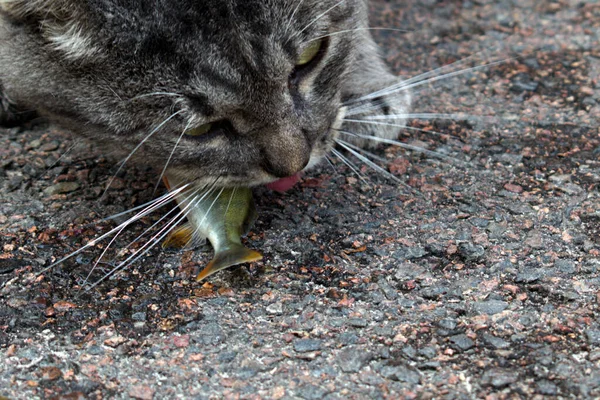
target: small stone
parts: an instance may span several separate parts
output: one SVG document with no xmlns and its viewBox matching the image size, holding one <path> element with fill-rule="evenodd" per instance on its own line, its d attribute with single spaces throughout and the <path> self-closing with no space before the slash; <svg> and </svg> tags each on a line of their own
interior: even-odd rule
<svg viewBox="0 0 600 400">
<path fill-rule="evenodd" d="M 324 398 L 330 391 L 329 391 L 322 387 L 310 384 L 305 384 L 297 388 L 297 392 L 300 398 L 311 400 L 320 400 Z"/>
<path fill-rule="evenodd" d="M 372 354 L 366 351 L 355 346 L 350 346 L 341 350 L 338 354 L 337 359 L 339 363 L 341 369 L 345 372 L 358 372 L 362 369 L 364 365 L 372 359 Z"/>
<path fill-rule="evenodd" d="M 510 347 L 511 343 L 500 338 L 494 336 L 490 334 L 484 333 L 482 336 L 484 343 L 491 347 L 495 349 L 505 349 Z"/>
<path fill-rule="evenodd" d="M 340 334 L 338 339 L 341 344 L 346 345 L 356 344 L 359 340 L 358 336 L 352 332 L 344 332 Z"/>
<path fill-rule="evenodd" d="M 541 232 L 536 230 L 531 230 L 527 235 L 525 242 L 526 245 L 535 249 L 539 249 L 544 247 L 544 243 Z"/>
<path fill-rule="evenodd" d="M 492 386 L 496 388 L 500 388 L 505 387 L 517 381 L 518 377 L 517 373 L 513 371 L 507 371 L 499 369 L 490 369 L 484 373 L 481 379 L 481 384 L 488 386 Z"/>
<path fill-rule="evenodd" d="M 463 351 L 469 350 L 475 346 L 475 342 L 465 334 L 461 334 L 457 335 L 454 335 L 449 338 L 452 343 L 459 349 Z"/>
<path fill-rule="evenodd" d="M 446 319 L 443 319 L 438 322 L 438 326 L 444 329 L 449 330 L 454 330 L 457 326 L 457 321 L 453 319 L 449 318 L 444 318 Z"/>
<path fill-rule="evenodd" d="M 430 346 L 419 349 L 418 353 L 419 355 L 428 359 L 432 359 L 433 358 L 437 355 L 437 350 L 433 347 Z"/>
<path fill-rule="evenodd" d="M 530 269 L 519 273 L 517 275 L 515 278 L 515 282 L 520 283 L 532 283 L 537 281 L 542 278 L 543 274 L 542 271 L 534 269 Z"/>
<path fill-rule="evenodd" d="M 419 372 L 415 370 L 411 367 L 406 365 L 399 365 L 395 366 L 386 366 L 381 369 L 381 374 L 384 378 L 389 379 L 396 381 L 409 383 L 414 384 L 419 384 L 421 380 L 421 376 Z"/>
<path fill-rule="evenodd" d="M 87 353 L 91 355 L 103 355 L 105 352 L 104 348 L 100 346 L 96 345 L 92 345 L 87 348 Z"/>
<path fill-rule="evenodd" d="M 464 243 L 460 243 L 458 247 L 458 251 L 461 257 L 467 261 L 476 261 L 481 259 L 485 254 L 485 250 L 482 246 L 478 245 L 474 245 L 473 243 L 468 242 Z"/>
<path fill-rule="evenodd" d="M 349 325 L 353 327 L 362 328 L 366 327 L 368 324 L 368 322 L 363 318 L 350 318 L 348 322 Z"/>
<path fill-rule="evenodd" d="M 79 183 L 75 182 L 61 182 L 54 185 L 44 189 L 44 193 L 49 196 L 57 194 L 61 194 L 68 193 L 78 190 L 80 187 Z"/>
<path fill-rule="evenodd" d="M 537 381 L 536 388 L 536 392 L 543 395 L 547 395 L 552 396 L 557 394 L 558 390 L 557 386 L 553 383 L 545 379 L 538 382 Z"/>
<path fill-rule="evenodd" d="M 321 341 L 316 339 L 296 339 L 293 345 L 295 351 L 300 353 L 317 351 L 321 349 Z"/>
<path fill-rule="evenodd" d="M 576 272 L 576 266 L 574 262 L 570 260 L 569 260 L 560 259 L 555 261 L 555 267 L 561 272 L 567 274 L 572 274 Z"/>
<path fill-rule="evenodd" d="M 57 141 L 53 141 L 42 145 L 39 149 L 40 151 L 47 152 L 56 150 L 59 146 L 59 144 Z"/>
<path fill-rule="evenodd" d="M 508 307 L 508 303 L 504 301 L 496 300 L 490 300 L 488 301 L 476 302 L 474 305 L 474 309 L 478 314 L 482 314 L 493 315 L 499 313 L 503 311 Z"/>
<path fill-rule="evenodd" d="M 277 302 L 269 305 L 266 308 L 267 313 L 268 313 L 272 315 L 279 315 L 283 314 L 283 306 L 281 302 Z"/>
<path fill-rule="evenodd" d="M 140 400 L 153 400 L 155 391 L 150 387 L 146 385 L 139 385 L 131 388 L 128 393 L 130 397 Z"/>
<path fill-rule="evenodd" d="M 590 329 L 590 330 L 585 331 L 587 339 L 590 345 L 592 345 L 596 346 L 600 345 L 600 330 L 594 330 Z"/>
</svg>

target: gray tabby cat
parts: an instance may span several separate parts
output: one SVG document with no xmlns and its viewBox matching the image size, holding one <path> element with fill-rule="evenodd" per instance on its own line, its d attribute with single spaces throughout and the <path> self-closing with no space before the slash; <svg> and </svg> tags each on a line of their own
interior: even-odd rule
<svg viewBox="0 0 600 400">
<path fill-rule="evenodd" d="M 342 123 L 347 105 L 362 108 L 365 114 L 391 114 L 399 117 L 387 121 L 400 126 L 410 104 L 410 95 L 405 91 L 389 102 L 373 96 L 364 101 L 360 98 L 398 82 L 381 61 L 368 29 L 368 0 L 0 0 L 0 122 L 10 123 L 18 120 L 17 108 L 37 111 L 61 126 L 107 147 L 110 151 L 123 150 L 133 159 L 162 169 L 166 164 L 186 181 L 217 182 L 219 186 L 243 185 L 254 186 L 296 175 L 299 171 L 316 164 L 332 149 L 340 130 L 366 135 L 393 137 L 398 127 Z M 353 142 L 362 145 L 365 138 L 355 137 Z"/>
</svg>

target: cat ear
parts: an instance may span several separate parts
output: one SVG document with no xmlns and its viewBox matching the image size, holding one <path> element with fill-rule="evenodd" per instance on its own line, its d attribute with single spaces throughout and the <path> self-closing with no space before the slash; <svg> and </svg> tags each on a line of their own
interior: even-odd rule
<svg viewBox="0 0 600 400">
<path fill-rule="evenodd" d="M 99 49 L 93 45 L 93 41 L 86 32 L 85 21 L 81 12 L 81 0 L 0 0 L 0 10 L 6 13 L 12 18 L 28 23 L 34 24 L 50 47 L 70 59 L 88 59 L 99 54 Z"/>
<path fill-rule="evenodd" d="M 0 0 L 0 10 L 15 18 L 22 19 L 34 18 L 37 17 L 41 19 L 50 18 L 63 18 L 69 14 L 69 2 L 62 0 Z"/>
</svg>

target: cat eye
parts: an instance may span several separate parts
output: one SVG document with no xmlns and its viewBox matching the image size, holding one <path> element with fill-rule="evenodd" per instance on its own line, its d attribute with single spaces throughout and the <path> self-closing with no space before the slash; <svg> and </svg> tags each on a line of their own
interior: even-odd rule
<svg viewBox="0 0 600 400">
<path fill-rule="evenodd" d="M 296 61 L 295 67 L 290 75 L 289 80 L 291 87 L 297 87 L 302 79 L 312 71 L 324 57 L 329 43 L 328 37 L 311 41 L 308 45 L 302 52 Z"/>
<path fill-rule="evenodd" d="M 210 132 L 213 128 L 214 123 L 208 123 L 195 128 L 189 129 L 184 133 L 188 136 L 196 137 L 204 135 Z"/>
<path fill-rule="evenodd" d="M 316 58 L 324 47 L 324 39 L 320 39 L 311 42 L 303 51 L 297 61 L 296 67 L 300 67 L 308 64 Z"/>
</svg>

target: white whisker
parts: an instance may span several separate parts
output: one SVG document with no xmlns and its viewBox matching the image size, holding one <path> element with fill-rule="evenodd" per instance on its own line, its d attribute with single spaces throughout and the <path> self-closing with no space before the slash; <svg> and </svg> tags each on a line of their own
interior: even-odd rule
<svg viewBox="0 0 600 400">
<path fill-rule="evenodd" d="M 354 150 L 343 141 L 341 140 L 335 140 L 338 144 L 356 157 L 361 161 L 373 169 L 383 174 L 384 176 L 405 187 L 412 189 L 410 186 L 386 170 L 358 152 Z"/>
<path fill-rule="evenodd" d="M 88 248 L 95 245 L 111 235 L 134 222 L 135 222 L 158 209 L 178 195 L 184 189 L 189 185 L 186 185 L 164 195 L 149 203 L 150 205 L 142 211 L 98 238 L 92 240 L 82 247 L 48 266 L 38 273 L 38 276 L 46 272 L 57 265 L 79 254 Z"/>
<path fill-rule="evenodd" d="M 124 229 L 128 227 L 126 224 L 123 228 L 119 230 L 106 247 L 96 261 L 83 282 L 82 286 L 86 284 L 92 274 L 97 267 L 97 266 L 104 257 L 112 245 L 117 239 Z M 128 248 L 138 241 L 142 237 L 176 210 L 178 206 L 176 206 L 168 212 L 150 227 L 148 228 L 134 240 L 124 247 L 126 249 Z M 194 196 L 200 189 L 197 189 L 191 193 L 193 194 L 188 194 L 187 198 Z M 167 202 L 169 202 L 174 198 L 170 197 Z"/>
<path fill-rule="evenodd" d="M 188 130 L 191 124 L 191 120 L 190 122 L 189 120 L 182 132 L 172 150 L 158 179 L 154 189 L 153 194 L 157 192 L 156 191 L 162 179 L 175 152 L 175 151 L 183 137 Z"/>
<path fill-rule="evenodd" d="M 287 23 L 284 31 L 284 35 L 288 35 L 287 34 L 292 23 L 296 14 L 300 8 L 304 1 L 305 0 L 300 0 L 295 8 L 292 13 Z"/>
<path fill-rule="evenodd" d="M 171 230 L 187 217 L 188 213 L 192 211 L 194 207 L 206 197 L 215 188 L 213 183 L 213 187 L 209 190 L 198 200 L 192 201 L 182 208 L 180 212 L 144 245 L 141 248 L 137 250 L 125 260 L 119 264 L 88 288 L 85 290 L 88 291 L 99 285 L 102 282 L 119 271 L 126 268 L 135 262 L 158 244 L 163 238 L 169 234 Z"/>
<path fill-rule="evenodd" d="M 410 150 L 424 154 L 437 158 L 449 160 L 456 162 L 462 165 L 466 164 L 462 161 L 457 159 L 434 151 L 429 150 L 416 146 L 412 145 L 389 139 L 373 136 L 359 134 L 340 131 L 341 133 L 354 136 L 365 139 L 387 144 L 389 144 L 404 148 Z"/>
<path fill-rule="evenodd" d="M 310 27 L 316 23 L 334 9 L 346 1 L 347 0 L 341 0 L 333 6 L 326 10 L 326 11 L 319 15 L 311 22 L 293 36 L 294 37 L 296 37 L 300 35 L 304 32 Z"/>
<path fill-rule="evenodd" d="M 139 148 L 153 135 L 158 131 L 167 123 L 176 116 L 183 112 L 183 109 L 173 114 L 162 122 L 147 135 L 120 164 L 120 165 L 117 171 L 113 176 L 109 182 L 107 187 L 101 197 L 101 199 L 104 197 L 112 184 L 114 180 L 124 166 Z"/>
<path fill-rule="evenodd" d="M 432 77 L 427 79 L 415 81 L 415 78 L 408 79 L 400 83 L 354 100 L 352 102 L 359 102 L 390 95 L 400 91 L 406 91 L 416 87 L 457 76 L 466 74 L 466 73 L 480 70 L 504 63 L 513 59 L 514 58 L 509 58 L 489 63 L 482 65 L 463 69 Z"/>
<path fill-rule="evenodd" d="M 333 154 L 338 158 L 347 166 L 364 182 L 368 184 L 368 182 L 366 178 L 361 174 L 357 166 L 345 157 L 340 152 L 335 149 L 331 149 L 332 154 Z"/>
<path fill-rule="evenodd" d="M 412 32 L 411 30 L 407 30 L 392 28 L 376 28 L 378 27 L 373 28 L 369 27 L 370 28 L 359 28 L 343 30 L 334 32 L 324 35 L 313 38 L 307 41 L 308 42 L 317 41 L 324 38 L 358 31 L 367 30 L 371 31 L 372 30 L 376 30 L 393 31 L 397 32 L 406 33 Z"/>
</svg>

